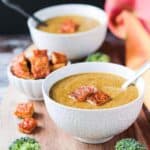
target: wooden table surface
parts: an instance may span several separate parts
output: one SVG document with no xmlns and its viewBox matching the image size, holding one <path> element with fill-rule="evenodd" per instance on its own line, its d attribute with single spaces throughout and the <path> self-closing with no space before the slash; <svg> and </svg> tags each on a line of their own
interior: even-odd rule
<svg viewBox="0 0 150 150">
<path fill-rule="evenodd" d="M 42 146 L 42 150 L 114 150 L 114 146 L 116 142 L 120 139 L 127 137 L 131 137 L 136 139 L 143 143 L 150 149 L 150 130 L 149 113 L 145 108 L 144 106 L 138 118 L 134 124 L 128 129 L 122 133 L 116 136 L 111 140 L 110 141 L 103 144 L 99 144 L 95 145 L 82 143 L 73 139 L 70 135 L 68 135 L 61 130 L 57 128 L 53 122 L 48 115 L 43 102 L 34 102 L 36 110 L 36 114 L 35 116 L 37 119 L 40 125 L 40 127 L 35 133 L 31 135 L 35 138 L 40 142 Z M 13 139 L 17 136 L 22 136 L 17 130 L 15 120 L 12 114 L 13 110 L 20 99 L 26 99 L 17 91 L 16 91 L 11 87 L 9 87 L 4 97 L 4 99 L 0 105 L 0 109 L 2 113 L 0 113 L 0 117 L 2 121 L 0 125 L 0 134 L 1 132 L 0 141 L 0 149 L 6 150 L 3 146 L 4 146 L 8 145 L 12 139 Z M 124 64 L 124 45 L 123 41 L 121 41 L 115 38 L 110 34 L 108 34 L 106 39 L 102 47 L 101 46 L 101 51 L 102 51 L 110 55 L 112 59 L 112 62 L 123 64 Z M 9 47 L 7 47 L 7 51 L 9 51 L 12 49 Z M 5 48 L 0 48 L 4 53 Z M 4 37 L 3 36 L 0 40 L 3 39 L 4 41 Z M 6 40 L 9 39 L 5 37 Z"/>
</svg>

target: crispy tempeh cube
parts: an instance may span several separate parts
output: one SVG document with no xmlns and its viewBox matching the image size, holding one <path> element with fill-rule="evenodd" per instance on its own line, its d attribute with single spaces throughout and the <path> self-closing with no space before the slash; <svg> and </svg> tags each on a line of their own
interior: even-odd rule
<svg viewBox="0 0 150 150">
<path fill-rule="evenodd" d="M 27 59 L 25 58 L 24 53 L 22 53 L 20 54 L 14 58 L 12 62 L 11 69 L 12 73 L 18 77 L 22 78 L 27 79 L 33 78 L 32 74 L 30 72 L 30 68 L 29 70 L 28 63 L 29 63 Z"/>
<path fill-rule="evenodd" d="M 22 103 L 18 104 L 14 113 L 17 117 L 22 118 L 27 118 L 32 117 L 32 116 L 34 112 L 34 108 L 33 103 L 29 102 L 25 103 Z"/>
<path fill-rule="evenodd" d="M 87 102 L 91 103 L 89 104 L 98 105 L 102 105 L 111 100 L 111 97 L 105 93 L 101 91 L 97 91 L 97 92 L 92 94 L 88 97 L 87 98 Z"/>
<path fill-rule="evenodd" d="M 82 86 L 80 87 L 71 93 L 70 93 L 69 97 L 76 101 L 82 102 L 80 101 L 86 101 L 87 97 L 92 94 L 96 92 L 97 92 L 97 88 L 96 88 L 93 86 Z"/>
<path fill-rule="evenodd" d="M 57 64 L 50 66 L 52 67 L 52 71 L 53 71 L 65 66 L 67 64 L 63 63 L 59 63 L 61 64 Z"/>
<path fill-rule="evenodd" d="M 32 55 L 29 59 L 31 63 L 31 71 L 33 75 L 33 76 L 35 79 L 44 78 L 50 73 L 49 61 L 48 59 L 47 50 L 33 50 L 33 51 Z"/>
<path fill-rule="evenodd" d="M 22 119 L 24 120 L 18 124 L 19 131 L 24 133 L 29 134 L 37 127 L 37 121 L 33 118 L 24 118 L 26 119 Z"/>
<path fill-rule="evenodd" d="M 61 24 L 59 32 L 62 33 L 72 33 L 76 32 L 77 28 L 78 30 L 79 25 L 71 19 L 67 19 Z"/>
<path fill-rule="evenodd" d="M 62 53 L 58 52 L 52 52 L 51 55 L 51 60 L 52 64 L 58 64 L 65 63 L 66 64 L 68 60 L 66 55 Z"/>
</svg>

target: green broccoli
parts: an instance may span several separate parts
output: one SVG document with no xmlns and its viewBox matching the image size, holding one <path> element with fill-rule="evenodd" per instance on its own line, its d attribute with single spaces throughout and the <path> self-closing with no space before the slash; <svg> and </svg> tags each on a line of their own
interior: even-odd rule
<svg viewBox="0 0 150 150">
<path fill-rule="evenodd" d="M 34 139 L 29 137 L 22 137 L 19 139 L 17 139 L 10 145 L 9 150 L 41 150 L 39 143 Z"/>
<path fill-rule="evenodd" d="M 95 62 L 93 61 L 100 62 L 110 62 L 110 57 L 108 55 L 98 52 L 93 54 L 92 54 L 87 57 L 86 60 L 86 61 L 91 62 Z"/>
<path fill-rule="evenodd" d="M 145 147 L 146 146 L 140 143 L 134 139 L 130 138 L 126 138 L 124 139 L 123 139 L 117 142 L 115 146 L 115 150 L 147 150 L 147 148 Z"/>
</svg>

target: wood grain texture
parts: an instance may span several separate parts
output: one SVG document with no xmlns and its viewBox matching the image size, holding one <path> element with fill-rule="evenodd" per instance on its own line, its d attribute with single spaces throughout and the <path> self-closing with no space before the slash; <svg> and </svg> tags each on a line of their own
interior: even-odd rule
<svg viewBox="0 0 150 150">
<path fill-rule="evenodd" d="M 145 74 L 144 72 L 143 78 L 145 82 L 145 92 L 144 103 L 149 111 L 150 113 L 150 70 L 148 70 Z"/>
<path fill-rule="evenodd" d="M 82 143 L 74 139 L 73 138 L 72 136 L 67 134 L 63 131 L 55 126 L 54 122 L 52 121 L 47 112 L 45 106 L 43 102 L 39 102 L 33 101 L 35 108 L 35 112 L 34 116 L 37 120 L 38 122 L 38 126 L 36 130 L 29 136 L 33 137 L 39 141 L 42 147 L 42 150 L 114 150 L 114 146 L 116 142 L 120 139 L 127 137 L 131 137 L 135 138 L 146 145 L 150 148 L 150 123 L 145 113 L 144 108 L 143 109 L 140 114 L 136 122 L 128 129 L 124 132 L 116 136 L 111 140 L 110 141 L 103 144 L 101 144 L 95 145 Z M 13 114 L 15 108 L 18 102 L 27 101 L 26 96 L 25 96 L 20 93 L 12 87 L 9 87 L 0 106 L 0 116 L 1 120 L 0 129 L 0 133 L 4 136 L 0 136 L 0 149 L 3 150 L 7 150 L 9 144 L 15 139 L 22 136 L 26 136 L 26 135 L 19 132 L 17 128 L 17 124 L 19 121 Z"/>
</svg>

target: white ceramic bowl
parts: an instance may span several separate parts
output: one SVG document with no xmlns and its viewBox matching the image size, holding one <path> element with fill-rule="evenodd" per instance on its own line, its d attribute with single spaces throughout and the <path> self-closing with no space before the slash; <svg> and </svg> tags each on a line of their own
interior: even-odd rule
<svg viewBox="0 0 150 150">
<path fill-rule="evenodd" d="M 17 89 L 17 90 L 26 95 L 28 100 L 43 100 L 42 89 L 42 84 L 44 80 L 44 79 L 33 80 L 31 79 L 25 79 L 17 77 L 14 75 L 12 73 L 10 69 L 10 66 L 8 66 L 7 70 L 7 74 L 10 84 Z"/>
<path fill-rule="evenodd" d="M 106 109 L 94 109 L 96 110 L 84 109 L 74 108 L 63 105 L 56 102 L 49 97 L 49 91 L 55 82 L 68 76 L 80 73 L 89 72 L 104 72 L 116 74 L 121 76 L 125 78 L 130 78 L 135 73 L 126 67 L 120 65 L 109 63 L 98 63 L 94 62 L 92 63 L 80 63 L 71 65 L 63 68 L 54 72 L 47 77 L 43 83 L 42 89 L 47 110 L 50 116 L 56 124 L 57 126 L 61 128 L 68 133 L 69 133 L 77 139 L 83 142 L 90 143 L 102 143 L 107 141 L 117 134 L 127 129 L 136 119 L 141 109 L 143 103 L 144 89 L 144 83 L 142 79 L 139 79 L 136 83 L 137 89 L 138 87 L 139 94 L 138 98 L 131 102 L 127 104 L 117 107 Z"/>
<path fill-rule="evenodd" d="M 99 26 L 88 31 L 79 33 L 71 34 L 59 34 L 49 33 L 41 31 L 36 28 L 37 25 L 35 21 L 31 18 L 28 19 L 28 25 L 31 35 L 32 39 L 36 46 L 40 49 L 48 49 L 49 51 L 53 51 L 55 50 L 60 51 L 66 54 L 69 58 L 70 59 L 78 59 L 84 57 L 93 52 L 97 50 L 101 45 L 104 40 L 106 34 L 107 26 L 107 16 L 105 12 L 101 9 L 96 7 L 84 4 L 66 4 L 64 5 L 59 5 L 45 8 L 40 10 L 35 13 L 35 16 L 39 17 L 41 20 L 45 20 L 56 16 L 69 15 L 73 14 L 74 15 L 80 15 L 93 18 L 99 21 L 100 25 Z"/>
<path fill-rule="evenodd" d="M 14 75 L 13 74 L 11 71 L 11 65 L 9 65 L 7 69 L 7 74 L 10 84 L 14 87 L 19 91 L 25 95 L 26 95 L 28 100 L 34 100 L 39 101 L 43 100 L 42 88 L 42 84 L 44 80 L 44 79 L 33 80 L 31 79 L 26 79 L 20 78 Z M 70 61 L 69 61 L 67 65 L 70 65 Z"/>
</svg>

